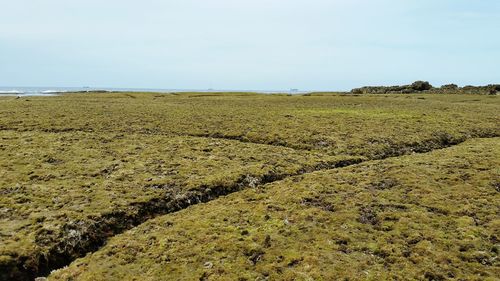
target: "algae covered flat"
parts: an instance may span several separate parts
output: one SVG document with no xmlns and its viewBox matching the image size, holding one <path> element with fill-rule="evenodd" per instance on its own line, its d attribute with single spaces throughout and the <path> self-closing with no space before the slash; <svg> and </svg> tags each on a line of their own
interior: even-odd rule
<svg viewBox="0 0 500 281">
<path fill-rule="evenodd" d="M 481 137 L 500 137 L 500 101 L 497 96 L 432 94 L 412 95 L 377 95 L 317 94 L 292 96 L 284 95 L 263 95 L 248 93 L 185 93 L 181 94 L 129 93 L 76 93 L 50 97 L 0 97 L 0 279 L 29 280 L 70 263 L 77 258 L 99 249 L 109 238 L 157 216 L 178 211 L 201 202 L 207 202 L 227 194 L 319 170 L 329 170 L 372 160 L 426 152 L 455 145 Z M 389 180 L 378 183 L 380 189 L 396 184 Z M 366 221 L 375 220 L 371 210 L 367 209 Z M 311 197 L 309 205 L 322 204 Z M 324 208 L 333 210 L 334 205 L 325 204 Z"/>
<path fill-rule="evenodd" d="M 71 94 L 49 98 L 9 99 L 0 97 L 0 128 L 19 130 L 36 130 L 57 132 L 74 131 L 132 133 L 176 135 L 206 136 L 311 150 L 319 150 L 332 155 L 345 154 L 354 154 L 375 158 L 382 158 L 406 153 L 428 151 L 450 143 L 456 143 L 470 137 L 486 137 L 500 134 L 500 118 L 497 113 L 500 106 L 500 99 L 496 96 L 449 94 L 435 95 L 431 94 L 409 95 L 368 95 L 364 96 L 331 94 L 303 96 L 269 95 L 260 95 L 244 93 L 216 94 L 185 93 L 181 94 L 150 94 L 110 93 L 106 94 Z"/>
<path fill-rule="evenodd" d="M 1 275 L 11 277 L 40 274 L 100 246 L 106 238 L 142 222 L 152 216 L 169 212 L 237 190 L 325 166 L 334 166 L 345 161 L 359 161 L 357 157 L 323 157 L 286 148 L 216 139 L 191 137 L 146 136 L 134 134 L 97 134 L 85 132 L 27 132 L 0 131 L 1 144 L 0 151 L 0 207 L 1 213 L 0 242 L 0 263 Z"/>
<path fill-rule="evenodd" d="M 429 153 L 364 163 L 345 168 L 293 177 L 286 180 L 247 190 L 172 214 L 161 216 L 113 238 L 101 249 L 50 275 L 48 280 L 389 280 L 496 280 L 500 272 L 500 264 L 498 260 L 500 228 L 500 197 L 498 190 L 500 175 L 500 139 L 470 140 L 455 147 Z"/>
</svg>

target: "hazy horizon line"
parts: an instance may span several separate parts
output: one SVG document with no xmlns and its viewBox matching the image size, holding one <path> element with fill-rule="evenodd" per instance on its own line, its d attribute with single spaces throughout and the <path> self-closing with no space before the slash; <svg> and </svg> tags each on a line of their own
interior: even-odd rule
<svg viewBox="0 0 500 281">
<path fill-rule="evenodd" d="M 72 89 L 89 89 L 96 90 L 103 89 L 101 90 L 112 89 L 137 90 L 157 90 L 180 91 L 222 91 L 261 92 L 316 92 L 333 91 L 331 92 L 349 91 L 356 88 L 363 87 L 368 87 L 372 86 L 376 87 L 409 85 L 413 82 L 406 84 L 364 84 L 348 89 L 340 89 L 342 88 L 335 89 L 331 88 L 329 89 L 304 89 L 291 87 L 287 89 L 263 89 L 223 88 L 214 88 L 210 87 L 204 88 L 193 88 L 171 87 L 143 87 L 111 86 L 56 86 L 53 85 L 49 86 L 14 86 L 10 85 L 8 86 L 0 85 L 0 88 L 7 89 L 20 88 L 27 89 L 31 88 L 36 89 L 63 88 Z M 437 88 L 444 85 L 455 84 L 460 87 L 471 86 L 480 86 L 493 85 L 497 84 L 494 82 L 483 84 L 461 84 L 453 82 L 448 82 L 450 83 L 436 84 L 431 83 L 432 86 Z M 425 82 L 429 80 L 421 80 Z"/>
</svg>

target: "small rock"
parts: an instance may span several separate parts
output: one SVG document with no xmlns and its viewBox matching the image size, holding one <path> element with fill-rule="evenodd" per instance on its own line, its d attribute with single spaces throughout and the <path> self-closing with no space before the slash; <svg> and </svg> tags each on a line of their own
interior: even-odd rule
<svg viewBox="0 0 500 281">
<path fill-rule="evenodd" d="M 213 268 L 213 263 L 211 262 L 205 262 L 204 265 L 205 268 L 209 269 Z"/>
</svg>

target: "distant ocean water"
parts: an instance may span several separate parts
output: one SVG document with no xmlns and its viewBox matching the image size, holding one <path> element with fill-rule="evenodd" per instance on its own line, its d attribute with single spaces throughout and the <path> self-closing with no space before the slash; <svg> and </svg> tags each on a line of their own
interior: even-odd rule
<svg viewBox="0 0 500 281">
<path fill-rule="evenodd" d="M 204 90 L 194 89 L 165 89 L 131 88 L 105 88 L 83 87 L 0 87 L 0 96 L 54 96 L 61 93 L 87 91 L 102 91 L 125 92 L 157 92 L 161 93 L 184 92 L 252 92 L 269 94 L 278 93 L 282 93 L 301 94 L 308 93 L 307 91 L 289 90 L 277 91 L 233 90 L 226 90 L 208 89 Z"/>
</svg>

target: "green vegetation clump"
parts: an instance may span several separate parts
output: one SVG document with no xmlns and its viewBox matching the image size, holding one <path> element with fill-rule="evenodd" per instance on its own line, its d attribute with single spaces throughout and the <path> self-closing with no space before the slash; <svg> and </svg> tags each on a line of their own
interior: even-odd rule
<svg viewBox="0 0 500 281">
<path fill-rule="evenodd" d="M 496 95 L 500 90 L 500 84 L 492 84 L 484 86 L 469 86 L 459 87 L 455 84 L 447 84 L 437 88 L 433 87 L 429 82 L 423 81 L 416 81 L 410 85 L 396 86 L 369 86 L 358 88 L 351 90 L 350 94 L 417 94 L 421 93 L 444 94 L 468 94 L 491 95 Z"/>
<path fill-rule="evenodd" d="M 429 82 L 425 81 L 416 81 L 410 85 L 396 86 L 368 86 L 360 88 L 353 89 L 350 93 L 357 94 L 407 94 L 420 93 L 426 91 L 432 90 L 434 88 Z"/>
<path fill-rule="evenodd" d="M 454 84 L 447 84 L 440 87 L 441 90 L 451 91 L 455 91 L 459 89 L 458 85 Z"/>
<path fill-rule="evenodd" d="M 499 275 L 500 199 L 498 188 L 500 177 L 500 138 L 471 140 L 454 147 L 424 154 L 368 162 L 345 168 L 293 177 L 253 189 L 247 190 L 175 213 L 161 216 L 113 238 L 100 250 L 74 262 L 69 267 L 53 272 L 48 280 L 390 280 L 496 280 Z"/>
<path fill-rule="evenodd" d="M 442 88 L 437 89 L 437 92 L 446 93 L 452 93 L 473 94 L 493 95 L 497 95 L 500 91 L 500 84 L 489 84 L 491 85 L 483 86 L 471 86 L 457 87 L 451 88 L 450 85 L 446 85 L 441 87 Z"/>
</svg>

